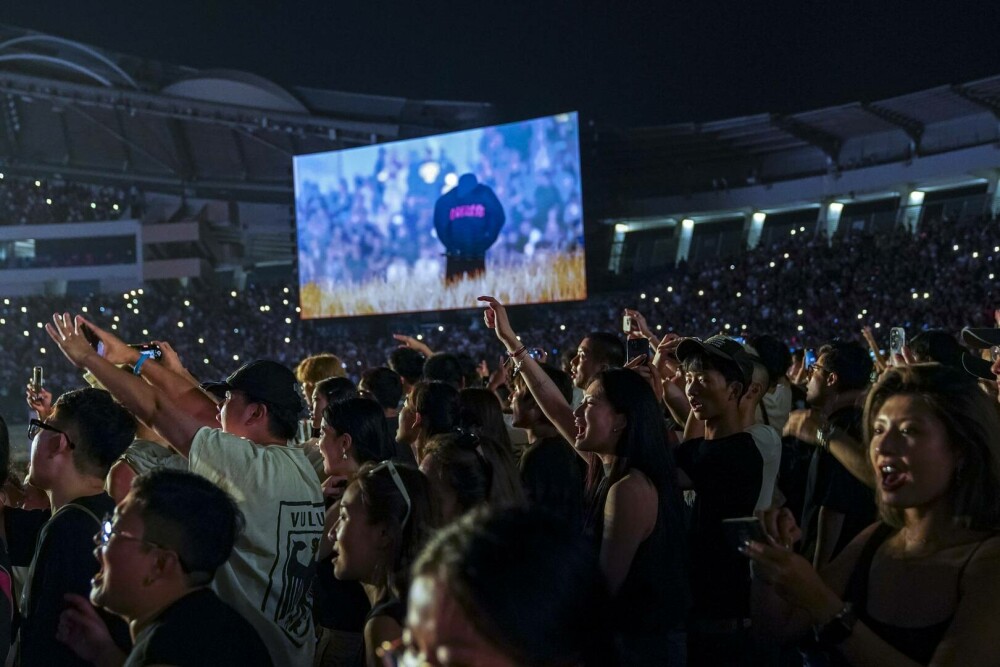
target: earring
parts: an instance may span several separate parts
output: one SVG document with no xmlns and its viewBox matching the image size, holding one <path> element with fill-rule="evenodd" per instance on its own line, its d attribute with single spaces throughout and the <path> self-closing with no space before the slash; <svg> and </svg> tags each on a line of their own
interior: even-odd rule
<svg viewBox="0 0 1000 667">
<path fill-rule="evenodd" d="M 342 457 L 343 460 L 348 460 L 348 454 L 346 448 L 343 452 Z"/>
</svg>

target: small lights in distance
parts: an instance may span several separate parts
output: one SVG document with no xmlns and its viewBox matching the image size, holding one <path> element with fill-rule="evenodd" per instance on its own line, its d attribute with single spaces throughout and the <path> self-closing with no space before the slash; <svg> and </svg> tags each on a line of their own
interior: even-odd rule
<svg viewBox="0 0 1000 667">
<path fill-rule="evenodd" d="M 439 324 L 438 329 L 438 331 L 441 332 L 445 331 L 444 330 L 444 326 L 440 326 Z"/>
<path fill-rule="evenodd" d="M 42 347 L 39 350 L 41 354 L 46 354 L 46 348 Z"/>
<path fill-rule="evenodd" d="M 283 300 L 283 305 L 287 306 L 288 304 L 289 306 L 289 301 L 286 299 Z"/>
<path fill-rule="evenodd" d="M 699 290 L 698 292 L 698 296 L 704 296 L 704 290 Z"/>
<path fill-rule="evenodd" d="M 784 253 L 783 258 L 787 260 L 788 258 L 789 260 L 789 253 Z"/>
<path fill-rule="evenodd" d="M 23 333 L 23 335 L 27 337 L 30 336 L 30 332 L 28 330 L 24 330 Z"/>
<path fill-rule="evenodd" d="M 994 248 L 994 252 L 1000 252 L 1000 246 L 995 246 Z"/>
<path fill-rule="evenodd" d="M 672 286 L 668 286 L 666 291 L 669 293 L 671 293 L 673 292 L 673 288 Z"/>
<path fill-rule="evenodd" d="M 800 232 L 805 232 L 806 230 L 805 226 L 801 226 L 799 229 Z"/>
<path fill-rule="evenodd" d="M 914 292 L 911 296 L 912 296 L 912 299 L 916 299 L 918 298 L 918 294 Z"/>
<path fill-rule="evenodd" d="M 794 236 L 796 234 L 796 230 L 795 229 L 791 229 L 790 231 L 790 235 Z"/>
<path fill-rule="evenodd" d="M 120 317 L 116 315 L 113 318 L 113 319 L 115 322 L 119 322 L 120 321 Z"/>
<path fill-rule="evenodd" d="M 10 305 L 10 300 L 7 298 L 4 299 L 4 304 L 6 305 Z"/>
<path fill-rule="evenodd" d="M 290 291 L 288 287 L 284 287 L 283 289 L 283 293 L 288 294 Z"/>
<path fill-rule="evenodd" d="M 974 259 L 978 259 L 979 255 L 979 253 L 977 252 L 973 252 L 972 254 L 972 258 Z"/>
<path fill-rule="evenodd" d="M 521 341 L 521 337 L 522 336 L 518 335 L 516 337 L 518 341 Z M 423 338 L 420 336 L 418 336 L 418 340 Z"/>
<path fill-rule="evenodd" d="M 989 279 L 992 280 L 994 279 L 994 274 L 990 273 L 992 274 L 989 274 Z"/>
<path fill-rule="evenodd" d="M 137 291 L 139 295 L 143 295 L 143 293 L 144 293 L 142 288 L 139 288 Z"/>
<path fill-rule="evenodd" d="M 20 309 L 22 313 L 27 313 L 27 307 L 23 306 L 22 305 L 21 309 Z"/>
<path fill-rule="evenodd" d="M 727 324 L 724 325 L 724 329 L 728 331 L 729 330 L 731 329 L 731 325 L 727 323 Z"/>
<path fill-rule="evenodd" d="M 45 202 L 46 202 L 47 205 L 51 205 L 52 203 L 52 202 L 51 198 L 46 198 Z"/>
<path fill-rule="evenodd" d="M 776 266 L 775 262 L 771 261 L 769 264 L 770 269 L 771 268 L 774 268 Z"/>
<path fill-rule="evenodd" d="M 142 333 L 144 336 L 148 336 L 149 334 L 148 330 L 143 328 Z"/>
<path fill-rule="evenodd" d="M 237 293 L 234 289 L 234 291 L 231 291 L 231 297 L 235 298 L 237 297 Z"/>
<path fill-rule="evenodd" d="M 182 321 L 178 321 L 177 324 L 178 328 L 183 328 L 184 326 L 184 322 Z"/>
<path fill-rule="evenodd" d="M 41 182 L 38 180 L 37 179 L 34 183 L 34 184 L 36 187 L 40 187 L 41 186 Z"/>
<path fill-rule="evenodd" d="M 647 297 L 646 293 L 641 293 L 640 296 L 641 299 L 646 299 Z"/>
<path fill-rule="evenodd" d="M 43 323 L 39 322 L 37 324 L 37 328 L 41 329 L 42 328 L 44 327 Z"/>
<path fill-rule="evenodd" d="M 135 296 L 137 293 L 138 292 L 134 289 L 130 291 L 130 295 L 133 296 Z"/>
<path fill-rule="evenodd" d="M 653 303 L 658 303 L 660 302 L 660 298 L 658 297 L 654 297 L 653 301 L 655 302 Z"/>
<path fill-rule="evenodd" d="M 859 313 L 856 318 L 860 320 L 863 319 L 863 315 Z"/>
<path fill-rule="evenodd" d="M 90 206 L 92 210 L 97 208 L 96 202 L 91 202 Z"/>
<path fill-rule="evenodd" d="M 742 296 L 742 292 L 737 292 L 735 296 L 737 297 L 735 298 L 741 298 Z"/>
<path fill-rule="evenodd" d="M 798 309 L 796 312 L 796 313 L 798 316 L 802 316 L 804 311 L 802 309 Z"/>
<path fill-rule="evenodd" d="M 561 331 L 565 331 L 566 329 L 566 325 L 563 324 L 559 326 Z"/>
<path fill-rule="evenodd" d="M 204 358 L 203 360 L 204 364 L 209 364 L 210 362 L 208 358 Z"/>
<path fill-rule="evenodd" d="M 119 206 L 118 204 L 113 204 L 112 208 L 114 211 L 118 211 L 120 207 Z"/>
<path fill-rule="evenodd" d="M 112 324 L 111 327 L 113 330 L 117 330 L 118 328 L 117 324 Z"/>
<path fill-rule="evenodd" d="M 656 329 L 657 331 L 661 331 L 662 329 L 662 325 L 658 325 L 660 324 L 656 325 Z"/>
<path fill-rule="evenodd" d="M 204 339 L 201 337 L 198 338 L 198 343 L 200 344 L 204 344 Z"/>
<path fill-rule="evenodd" d="M 183 302 L 185 307 L 190 307 L 191 304 L 189 300 L 186 300 Z"/>
<path fill-rule="evenodd" d="M 239 356 L 238 354 L 234 354 L 233 356 L 233 360 L 235 361 L 239 361 Z"/>
<path fill-rule="evenodd" d="M 744 330 L 747 329 L 747 325 L 746 324 L 742 324 L 740 328 Z"/>
<path fill-rule="evenodd" d="M 954 244 L 956 245 L 953 245 L 953 251 L 959 251 L 960 247 L 958 244 Z"/>
<path fill-rule="evenodd" d="M 6 323 L 6 322 L 5 318 L 0 318 L 0 325 L 5 325 Z"/>
<path fill-rule="evenodd" d="M 285 318 L 285 322 L 286 324 L 290 324 L 292 323 L 292 319 L 290 318 Z"/>
<path fill-rule="evenodd" d="M 295 311 L 297 312 L 295 313 L 299 313 L 301 312 L 301 308 L 300 307 L 296 307 Z"/>
<path fill-rule="evenodd" d="M 924 292 L 923 294 L 923 298 L 925 299 L 929 299 L 930 298 L 930 294 L 928 292 Z"/>
<path fill-rule="evenodd" d="M 285 343 L 288 344 L 290 343 L 290 339 L 289 337 L 285 337 L 284 340 Z"/>
<path fill-rule="evenodd" d="M 879 327 L 880 329 L 881 325 L 879 322 L 876 322 L 874 326 L 874 328 L 878 329 Z"/>
<path fill-rule="evenodd" d="M 803 325 L 798 325 L 797 328 L 798 331 L 803 331 L 804 329 Z"/>
<path fill-rule="evenodd" d="M 417 340 L 423 340 L 423 336 L 422 334 L 418 334 L 416 337 Z M 520 337 L 518 337 L 518 340 L 520 340 Z"/>
<path fill-rule="evenodd" d="M 82 312 L 88 312 L 88 310 L 86 306 L 84 306 L 81 308 Z"/>
</svg>

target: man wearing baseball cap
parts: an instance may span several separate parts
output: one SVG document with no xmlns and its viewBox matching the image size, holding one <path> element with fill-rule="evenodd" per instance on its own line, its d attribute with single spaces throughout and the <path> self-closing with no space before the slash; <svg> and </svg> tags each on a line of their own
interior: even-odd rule
<svg viewBox="0 0 1000 667">
<path fill-rule="evenodd" d="M 189 379 L 135 350 L 110 333 L 68 314 L 55 314 L 46 329 L 72 364 L 90 371 L 133 415 L 157 430 L 177 452 L 189 460 L 189 471 L 202 475 L 231 495 L 246 518 L 246 529 L 236 543 L 231 557 L 218 571 L 212 585 L 217 594 L 250 622 L 267 646 L 274 665 L 305 666 L 313 664 L 314 638 L 309 590 L 315 553 L 324 527 L 324 504 L 314 471 L 302 449 L 288 446 L 306 409 L 294 373 L 274 361 L 254 361 L 242 366 L 222 383 L 209 387 L 225 397 L 219 405 Z M 103 358 L 87 341 L 83 332 L 88 325 L 104 345 Z M 135 373 L 122 373 L 114 364 L 128 363 Z"/>
<path fill-rule="evenodd" d="M 744 664 L 750 640 L 750 582 L 748 561 L 726 540 L 723 530 L 723 519 L 752 516 L 768 486 L 765 476 L 765 457 L 748 428 L 741 406 L 753 381 L 754 359 L 736 340 L 723 336 L 714 336 L 703 341 L 693 338 L 684 339 L 675 350 L 685 377 L 685 392 L 691 407 L 691 418 L 704 423 L 704 436 L 687 440 L 676 448 L 675 456 L 682 484 L 697 491 L 690 531 L 691 579 L 694 602 L 689 628 L 689 662 L 692 666 L 731 664 Z"/>
<path fill-rule="evenodd" d="M 980 350 L 989 349 L 990 355 L 990 361 L 966 353 L 961 358 L 962 365 L 968 373 L 980 379 L 994 384 L 996 388 L 1000 391 L 1000 328 L 975 328 L 965 327 L 961 333 L 963 342 L 971 348 Z"/>
</svg>

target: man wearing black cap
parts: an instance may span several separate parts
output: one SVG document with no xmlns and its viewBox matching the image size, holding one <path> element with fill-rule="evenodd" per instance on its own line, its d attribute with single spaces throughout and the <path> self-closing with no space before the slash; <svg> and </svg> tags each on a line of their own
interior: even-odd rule
<svg viewBox="0 0 1000 667">
<path fill-rule="evenodd" d="M 684 484 L 689 484 L 696 492 L 690 535 L 692 588 L 694 600 L 689 635 L 689 665 L 755 665 L 750 646 L 750 582 L 748 561 L 724 538 L 722 519 L 753 516 L 764 487 L 764 458 L 741 415 L 741 404 L 753 380 L 754 364 L 752 358 L 737 341 L 721 336 L 715 336 L 703 341 L 690 338 L 679 343 L 676 354 L 685 376 L 685 391 L 691 407 L 691 418 L 703 422 L 705 436 L 688 440 L 677 447 L 675 457 Z"/>
<path fill-rule="evenodd" d="M 990 355 L 990 361 L 985 360 L 967 353 L 963 354 L 961 361 L 963 366 L 967 372 L 980 379 L 992 383 L 999 390 L 1000 386 L 1000 328 L 971 328 L 967 327 L 962 330 L 962 339 L 965 344 L 975 349 L 989 349 Z M 1000 391 L 998 391 L 996 395 L 1000 398 Z"/>
<path fill-rule="evenodd" d="M 236 542 L 232 556 L 218 572 L 212 586 L 222 599 L 243 615 L 253 626 L 267 646 L 275 665 L 311 665 L 314 640 L 309 591 L 315 553 L 323 530 L 324 506 L 320 488 L 303 449 L 285 446 L 294 435 L 305 407 L 293 372 L 274 361 L 255 361 L 242 366 L 217 388 L 226 398 L 218 405 L 193 383 L 124 344 L 120 339 L 80 318 L 71 319 L 69 314 L 56 314 L 46 330 L 73 365 L 89 370 L 132 414 L 157 430 L 178 453 L 189 459 L 190 470 L 214 482 L 234 498 L 246 518 L 246 530 Z M 86 323 L 104 344 L 103 358 L 86 340 L 81 328 Z M 134 367 L 134 374 L 122 373 L 114 364 L 126 363 Z"/>
</svg>

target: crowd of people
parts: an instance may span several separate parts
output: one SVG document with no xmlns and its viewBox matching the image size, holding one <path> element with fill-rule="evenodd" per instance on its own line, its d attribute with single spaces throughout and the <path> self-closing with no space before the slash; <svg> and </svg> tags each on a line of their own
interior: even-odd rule
<svg viewBox="0 0 1000 667">
<path fill-rule="evenodd" d="M 463 173 L 473 173 L 478 183 L 489 187 L 503 205 L 505 219 L 502 232 L 490 252 L 491 261 L 506 265 L 532 256 L 536 251 L 561 252 L 582 243 L 582 205 L 578 150 L 574 124 L 552 118 L 483 129 L 470 170 L 459 167 L 444 147 L 419 149 L 380 148 L 370 172 L 339 180 L 335 187 L 323 190 L 318 183 L 305 179 L 296 198 L 296 216 L 301 223 L 298 237 L 300 279 L 304 282 L 360 283 L 387 276 L 395 283 L 410 273 L 439 275 L 444 247 L 435 237 L 434 210 L 438 197 L 457 185 Z"/>
<path fill-rule="evenodd" d="M 111 221 L 139 215 L 142 203 L 142 193 L 134 187 L 127 189 L 109 186 L 99 186 L 62 180 L 38 179 L 5 173 L 0 175 L 0 225 L 29 225 L 73 222 Z"/>
<path fill-rule="evenodd" d="M 300 321 L 295 288 L 256 286 L 219 295 L 143 288 L 113 296 L 0 298 L 6 421 L 30 412 L 28 471 L 12 464 L 10 435 L 0 420 L 0 477 L 4 478 L 0 570 L 0 642 L 16 665 L 480 665 L 597 666 L 994 665 L 1000 576 L 1000 320 L 992 273 L 1000 261 L 1000 224 L 984 219 L 925 222 L 916 232 L 824 238 L 800 233 L 733 258 L 676 266 L 636 291 L 598 295 L 585 303 L 512 310 L 487 295 L 467 323 L 371 339 L 354 324 Z M 905 329 L 905 345 L 889 342 L 894 327 Z"/>
</svg>

